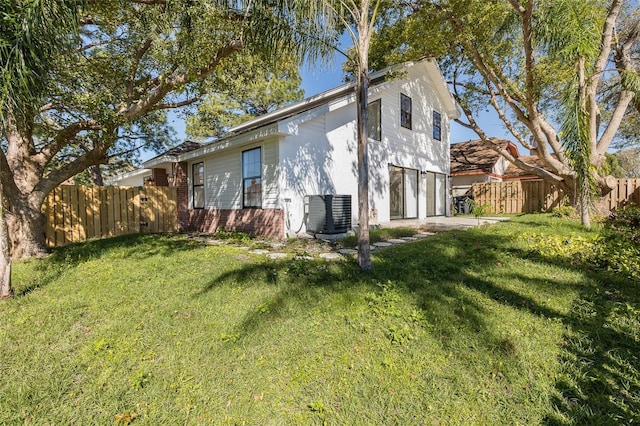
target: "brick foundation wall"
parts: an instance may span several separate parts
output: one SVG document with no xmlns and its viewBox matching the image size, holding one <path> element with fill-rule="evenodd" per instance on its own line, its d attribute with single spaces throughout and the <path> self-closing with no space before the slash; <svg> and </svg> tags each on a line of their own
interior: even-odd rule
<svg viewBox="0 0 640 426">
<path fill-rule="evenodd" d="M 155 186 L 169 186 L 168 177 L 165 169 L 161 168 L 153 168 L 152 171 L 152 177 Z"/>
<path fill-rule="evenodd" d="M 284 212 L 280 209 L 199 209 L 195 210 L 189 209 L 183 217 L 182 210 L 179 210 L 179 225 L 181 231 L 216 232 L 219 228 L 223 228 L 228 231 L 233 230 L 244 232 L 249 234 L 275 238 L 284 238 Z M 181 197 L 178 194 L 178 203 Z"/>
<path fill-rule="evenodd" d="M 175 163 L 174 170 L 174 185 L 177 190 L 177 200 L 178 222 L 179 230 L 183 230 L 183 224 L 189 223 L 189 208 L 188 179 L 187 162 L 182 162 L 178 163 Z"/>
</svg>

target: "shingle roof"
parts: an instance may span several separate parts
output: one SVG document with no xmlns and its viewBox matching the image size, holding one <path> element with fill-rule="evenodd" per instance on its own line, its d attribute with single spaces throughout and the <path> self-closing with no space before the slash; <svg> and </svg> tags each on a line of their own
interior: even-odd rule
<svg viewBox="0 0 640 426">
<path fill-rule="evenodd" d="M 201 147 L 202 147 L 202 144 L 198 142 L 188 140 L 170 149 L 161 155 L 177 155 L 192 151 Z"/>
<path fill-rule="evenodd" d="M 485 173 L 490 173 L 501 155 L 489 147 L 488 148 L 482 140 L 478 139 L 457 143 L 450 146 L 451 168 L 451 175 L 474 172 Z M 491 138 L 493 142 L 502 148 L 506 149 L 512 143 L 505 139 Z M 517 148 L 515 152 L 517 155 Z"/>
<path fill-rule="evenodd" d="M 521 169 L 514 165 L 515 164 L 510 163 L 507 169 L 503 175 L 504 178 L 511 178 L 509 179 L 528 177 L 539 179 L 539 177 L 528 171 Z M 547 168 L 539 157 L 534 155 L 527 156 L 522 156 L 518 158 L 527 164 L 544 169 L 548 169 Z"/>
</svg>

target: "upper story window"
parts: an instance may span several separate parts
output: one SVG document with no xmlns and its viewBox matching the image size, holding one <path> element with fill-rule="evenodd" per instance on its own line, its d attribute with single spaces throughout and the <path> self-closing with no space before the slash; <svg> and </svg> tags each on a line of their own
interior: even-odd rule
<svg viewBox="0 0 640 426">
<path fill-rule="evenodd" d="M 408 129 L 412 129 L 412 102 L 411 98 L 401 93 L 400 106 L 400 116 L 401 126 Z"/>
<path fill-rule="evenodd" d="M 379 99 L 368 104 L 367 110 L 367 127 L 368 137 L 377 141 L 381 141 L 381 100 Z"/>
<path fill-rule="evenodd" d="M 204 208 L 205 201 L 204 180 L 204 162 L 199 162 L 192 165 L 192 183 L 193 205 L 193 209 L 200 209 Z"/>
<path fill-rule="evenodd" d="M 438 112 L 434 110 L 433 113 L 433 139 L 436 140 L 441 141 L 441 114 Z"/>
<path fill-rule="evenodd" d="M 243 188 L 243 208 L 262 208 L 261 163 L 261 148 L 260 147 L 242 152 L 242 166 Z"/>
</svg>

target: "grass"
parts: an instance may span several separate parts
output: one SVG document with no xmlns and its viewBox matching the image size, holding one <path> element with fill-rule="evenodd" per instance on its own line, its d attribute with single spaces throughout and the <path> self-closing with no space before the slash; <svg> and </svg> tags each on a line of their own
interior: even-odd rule
<svg viewBox="0 0 640 426">
<path fill-rule="evenodd" d="M 291 258 L 276 262 L 231 245 L 212 246 L 174 236 L 136 235 L 61 248 L 46 259 L 15 264 L 14 283 L 19 296 L 0 305 L 0 424 L 301 424 L 593 424 L 632 423 L 640 420 L 640 294 L 638 282 L 609 272 L 571 265 L 571 259 L 547 255 L 532 248 L 528 234 L 587 238 L 598 231 L 584 231 L 577 223 L 544 215 L 527 215 L 493 226 L 441 233 L 437 236 L 373 253 L 375 272 L 363 276 L 351 260 L 332 262 Z"/>
</svg>

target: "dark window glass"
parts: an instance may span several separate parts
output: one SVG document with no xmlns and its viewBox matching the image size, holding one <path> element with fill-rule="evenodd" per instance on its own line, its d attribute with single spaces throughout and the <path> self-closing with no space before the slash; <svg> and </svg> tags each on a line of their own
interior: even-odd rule
<svg viewBox="0 0 640 426">
<path fill-rule="evenodd" d="M 433 111 L 433 139 L 436 140 L 440 141 L 441 139 L 441 115 L 439 112 Z"/>
<path fill-rule="evenodd" d="M 243 196 L 243 208 L 261 208 L 262 206 L 261 164 L 261 147 L 242 152 Z"/>
<path fill-rule="evenodd" d="M 377 141 L 381 141 L 381 100 L 379 99 L 368 104 L 367 110 L 367 125 L 368 137 Z"/>
<path fill-rule="evenodd" d="M 412 129 L 412 102 L 411 98 L 401 93 L 401 112 L 400 116 L 401 122 L 401 126 L 408 129 Z"/>
<path fill-rule="evenodd" d="M 204 193 L 205 195 L 204 186 L 204 165 L 203 161 L 198 163 L 194 163 L 192 167 L 192 175 L 193 203 L 193 209 L 200 209 L 204 208 Z"/>
</svg>

